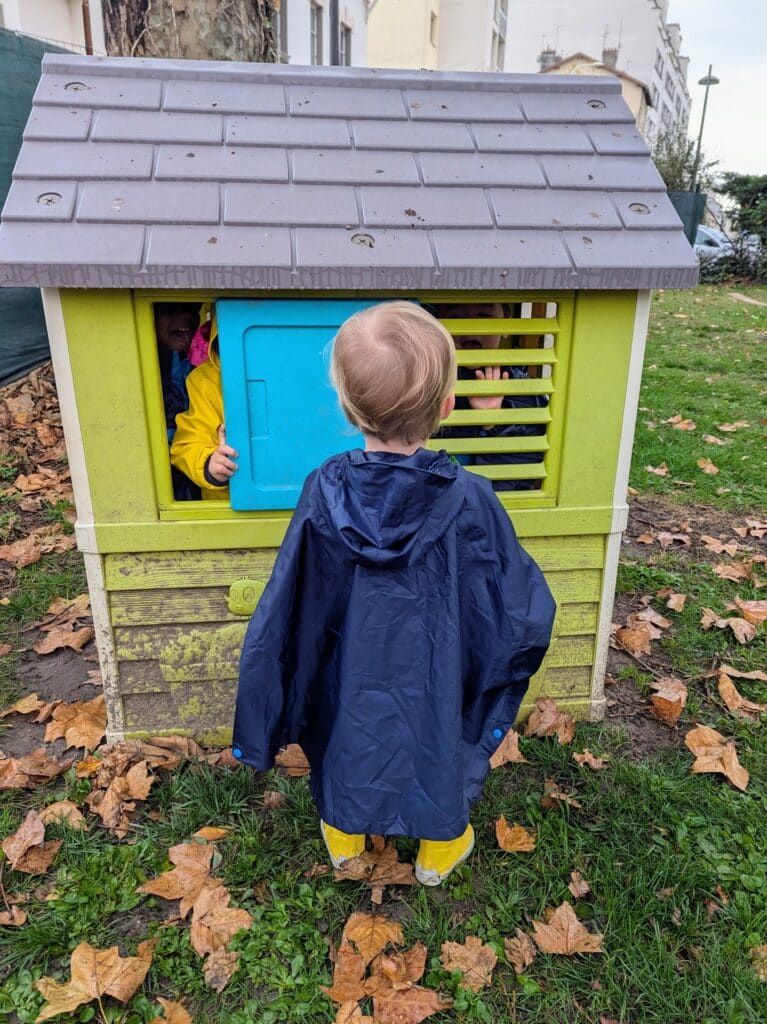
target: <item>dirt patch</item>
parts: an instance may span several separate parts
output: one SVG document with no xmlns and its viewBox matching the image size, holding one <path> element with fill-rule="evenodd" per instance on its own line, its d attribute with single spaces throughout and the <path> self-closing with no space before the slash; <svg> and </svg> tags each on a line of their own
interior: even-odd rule
<svg viewBox="0 0 767 1024">
<path fill-rule="evenodd" d="M 625 735 L 625 740 L 620 749 L 620 755 L 632 761 L 642 761 L 651 759 L 660 752 L 683 750 L 683 735 L 677 730 L 665 726 L 650 714 L 648 701 L 640 692 L 635 683 L 628 680 L 620 680 L 613 677 L 615 683 L 606 687 L 606 703 L 605 724 L 620 729 Z M 617 652 L 611 652 L 608 670 L 618 671 L 629 659 Z"/>
</svg>

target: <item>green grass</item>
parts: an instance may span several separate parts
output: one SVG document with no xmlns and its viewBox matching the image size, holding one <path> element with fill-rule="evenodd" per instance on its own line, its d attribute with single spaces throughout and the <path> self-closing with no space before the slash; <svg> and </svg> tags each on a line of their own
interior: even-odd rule
<svg viewBox="0 0 767 1024">
<path fill-rule="evenodd" d="M 757 307 L 731 299 L 728 293 L 734 289 L 767 303 L 767 287 L 708 286 L 689 292 L 659 292 L 653 298 L 630 483 L 638 489 L 677 495 L 682 501 L 713 504 L 737 510 L 767 509 L 767 476 L 765 469 L 765 409 L 767 405 L 767 307 Z M 695 431 L 680 431 L 663 422 L 676 414 L 695 421 Z M 705 475 L 696 464 L 699 458 L 709 458 L 721 471 L 716 475 Z M 746 420 L 751 426 L 729 433 L 718 431 L 718 424 Z M 659 467 L 664 460 L 670 469 L 668 477 L 658 477 L 645 471 L 645 465 Z M 725 446 L 708 445 L 701 439 L 705 433 L 725 439 Z M 694 487 L 678 487 L 673 480 L 691 481 Z"/>
</svg>

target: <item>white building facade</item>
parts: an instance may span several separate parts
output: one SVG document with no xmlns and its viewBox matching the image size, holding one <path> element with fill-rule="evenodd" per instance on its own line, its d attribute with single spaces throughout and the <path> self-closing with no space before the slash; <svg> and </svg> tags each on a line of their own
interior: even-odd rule
<svg viewBox="0 0 767 1024">
<path fill-rule="evenodd" d="M 275 40 L 282 63 L 297 64 L 367 66 L 367 0 L 349 0 L 345 2 L 333 0 L 281 0 L 279 10 L 274 19 Z"/>
<path fill-rule="evenodd" d="M 79 52 L 85 52 L 85 34 L 81 0 L 0 0 L 0 26 L 11 31 L 17 31 L 64 48 Z M 94 53 L 104 55 L 105 45 L 101 0 L 89 0 L 92 42 Z"/>
<path fill-rule="evenodd" d="M 689 59 L 681 54 L 681 30 L 678 24 L 668 22 L 669 0 L 525 0 L 510 0 L 505 71 L 534 73 L 540 69 L 539 57 L 552 63 L 578 51 L 594 55 L 598 61 L 606 50 L 615 67 L 639 80 L 647 86 L 651 99 L 645 130 L 648 141 L 654 142 L 661 128 L 676 126 L 686 130 L 689 121 L 691 101 L 687 81 Z M 617 49 L 617 59 L 612 56 Z"/>
</svg>

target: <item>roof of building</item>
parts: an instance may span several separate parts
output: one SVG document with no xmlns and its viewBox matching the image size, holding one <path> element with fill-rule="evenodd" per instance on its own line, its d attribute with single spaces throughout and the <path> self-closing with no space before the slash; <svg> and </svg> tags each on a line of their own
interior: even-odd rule
<svg viewBox="0 0 767 1024">
<path fill-rule="evenodd" d="M 612 75 L 622 80 L 628 81 L 643 89 L 648 105 L 651 105 L 651 95 L 649 87 L 645 82 L 616 67 L 611 67 L 607 64 L 581 51 L 577 51 L 540 70 L 544 74 L 553 71 L 557 71 L 562 67 L 574 60 L 581 60 L 590 64 L 605 68 Z"/>
<path fill-rule="evenodd" d="M 614 77 L 445 73 L 47 55 L 0 226 L 0 284 L 72 287 L 292 289 L 613 289 L 693 286 L 698 264 Z"/>
</svg>

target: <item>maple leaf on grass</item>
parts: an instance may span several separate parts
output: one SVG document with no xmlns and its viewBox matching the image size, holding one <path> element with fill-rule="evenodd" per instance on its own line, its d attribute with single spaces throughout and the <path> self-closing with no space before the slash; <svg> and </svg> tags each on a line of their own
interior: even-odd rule
<svg viewBox="0 0 767 1024">
<path fill-rule="evenodd" d="M 743 618 L 750 623 L 757 626 L 767 621 L 767 600 L 744 600 L 736 596 L 733 603 L 726 605 L 727 610 L 739 610 L 742 614 Z"/>
<path fill-rule="evenodd" d="M 763 944 L 758 946 L 753 947 L 749 950 L 752 960 L 752 964 L 753 972 L 759 981 L 767 982 L 767 944 Z"/>
<path fill-rule="evenodd" d="M 238 968 L 240 956 L 238 952 L 219 949 L 208 955 L 203 964 L 203 975 L 208 986 L 220 993 L 226 986 L 231 978 Z"/>
<path fill-rule="evenodd" d="M 669 475 L 669 468 L 664 460 L 659 467 L 655 467 L 648 465 L 644 467 L 646 472 L 659 476 L 665 477 Z"/>
<path fill-rule="evenodd" d="M 463 976 L 460 986 L 477 992 L 490 985 L 493 971 L 497 962 L 497 955 L 491 946 L 483 943 L 477 936 L 468 936 L 463 944 L 452 942 L 443 943 L 441 949 L 441 962 L 444 969 L 450 972 L 459 970 Z"/>
<path fill-rule="evenodd" d="M 83 815 L 75 803 L 67 799 L 63 799 L 47 805 L 40 813 L 41 819 L 45 825 L 53 823 L 63 823 L 74 830 L 88 831 L 89 827 Z"/>
<path fill-rule="evenodd" d="M 504 941 L 504 947 L 506 958 L 513 967 L 516 974 L 523 974 L 528 966 L 533 962 L 537 953 L 537 948 L 528 934 L 518 927 L 515 937 L 507 937 Z"/>
<path fill-rule="evenodd" d="M 740 670 L 728 664 L 721 664 L 716 672 L 709 673 L 712 674 L 725 673 L 732 677 L 741 678 L 755 681 L 759 681 L 767 683 L 767 672 L 760 670 L 754 670 L 748 671 Z"/>
<path fill-rule="evenodd" d="M 741 545 L 734 541 L 724 542 L 718 539 L 708 535 L 700 535 L 700 541 L 706 549 L 715 554 L 727 554 L 732 557 L 741 549 Z"/>
<path fill-rule="evenodd" d="M 401 863 L 396 848 L 379 836 L 373 836 L 372 841 L 372 849 L 364 852 L 359 856 L 345 861 L 334 873 L 335 881 L 362 881 L 371 887 L 371 901 L 375 904 L 380 904 L 384 887 L 390 885 L 415 885 L 414 869 L 411 864 Z"/>
<path fill-rule="evenodd" d="M 227 827 L 205 826 L 194 832 L 192 838 L 205 842 L 214 842 L 223 839 L 230 833 L 231 829 Z"/>
<path fill-rule="evenodd" d="M 44 738 L 47 743 L 63 737 L 68 747 L 80 747 L 89 752 L 97 747 L 106 733 L 107 720 L 105 699 L 104 694 L 100 694 L 89 702 L 62 703 L 54 710 L 47 726 Z"/>
<path fill-rule="evenodd" d="M 105 826 L 114 832 L 118 838 L 124 838 L 130 827 L 131 817 L 136 808 L 136 801 L 145 801 L 155 780 L 149 773 L 147 761 L 140 761 L 129 768 L 125 774 L 112 777 L 105 790 L 91 791 L 86 798 L 86 802 L 91 810 L 101 818 Z"/>
<path fill-rule="evenodd" d="M 525 736 L 535 736 L 546 737 L 555 735 L 560 744 L 567 744 L 573 740 L 575 732 L 575 724 L 573 718 L 567 713 L 560 710 L 552 698 L 540 698 L 535 701 L 535 707 L 528 719 L 525 732 Z"/>
<path fill-rule="evenodd" d="M 404 940 L 401 925 L 397 922 L 381 914 L 369 914 L 358 912 L 352 914 L 345 924 L 341 939 L 342 943 L 352 943 L 362 956 L 366 965 L 385 949 L 387 945 L 402 945 Z"/>
<path fill-rule="evenodd" d="M 749 772 L 739 764 L 734 742 L 728 740 L 717 731 L 705 726 L 697 726 L 688 732 L 685 738 L 685 746 L 697 757 L 692 767 L 693 773 L 721 773 L 739 790 L 744 791 L 748 785 Z"/>
<path fill-rule="evenodd" d="M 279 751 L 275 758 L 275 764 L 285 769 L 289 777 L 301 777 L 309 774 L 311 769 L 307 759 L 301 747 L 297 744 L 291 744 L 283 750 Z"/>
<path fill-rule="evenodd" d="M 718 678 L 718 692 L 730 712 L 736 716 L 754 721 L 758 720 L 762 713 L 767 712 L 767 704 L 752 702 L 741 695 L 728 675 L 721 671 Z"/>
<path fill-rule="evenodd" d="M 549 912 L 546 922 L 534 921 L 532 937 L 541 952 L 562 955 L 572 955 L 578 953 L 602 953 L 603 935 L 589 932 L 579 920 L 571 904 L 565 900 L 557 909 Z"/>
<path fill-rule="evenodd" d="M 489 762 L 492 770 L 507 763 L 530 763 L 521 753 L 519 749 L 519 734 L 512 728 L 507 733 L 491 757 Z"/>
<path fill-rule="evenodd" d="M 44 842 L 45 826 L 37 811 L 30 810 L 25 819 L 15 832 L 3 840 L 2 847 L 10 865 L 14 870 L 29 874 L 44 874 L 49 870 L 62 843 L 61 840 Z"/>
<path fill-rule="evenodd" d="M 383 998 L 411 988 L 420 980 L 425 970 L 427 954 L 427 948 L 419 942 L 409 949 L 395 953 L 381 953 L 372 961 L 370 977 L 364 982 L 366 994 Z"/>
<path fill-rule="evenodd" d="M 711 570 L 721 578 L 734 582 L 740 582 L 749 578 L 751 574 L 751 563 L 724 563 L 720 562 L 712 566 Z"/>
<path fill-rule="evenodd" d="M 355 1001 L 349 1001 L 340 1005 L 338 1009 L 334 1024 L 375 1024 L 374 1018 L 363 1014 L 357 1002 Z"/>
<path fill-rule="evenodd" d="M 342 1004 L 363 999 L 366 994 L 363 982 L 366 966 L 363 956 L 349 943 L 343 942 L 337 951 L 335 961 L 333 979 L 331 986 L 320 986 L 320 990 L 329 998 L 334 1001 Z"/>
<path fill-rule="evenodd" d="M 193 948 L 201 956 L 223 949 L 239 930 L 249 928 L 252 921 L 251 915 L 245 909 L 231 908 L 228 905 L 231 898 L 229 891 L 217 880 L 207 879 L 193 905 L 190 936 Z"/>
<path fill-rule="evenodd" d="M 46 1001 L 34 1024 L 62 1014 L 70 1014 L 79 1007 L 95 999 L 101 1001 L 103 996 L 108 995 L 122 1002 L 127 1002 L 142 984 L 152 962 L 153 942 L 145 941 L 138 945 L 136 957 L 120 957 L 118 947 L 99 949 L 81 941 L 71 954 L 71 976 L 69 981 L 63 984 L 50 977 L 41 977 L 34 985 Z"/>
<path fill-rule="evenodd" d="M 78 629 L 73 629 L 67 626 L 58 626 L 46 633 L 44 638 L 33 646 L 33 650 L 39 655 L 49 654 L 64 647 L 79 651 L 94 638 L 94 629 L 90 626 L 85 626 Z"/>
<path fill-rule="evenodd" d="M 0 927 L 20 927 L 24 925 L 28 918 L 27 913 L 13 904 L 9 909 L 0 911 Z"/>
<path fill-rule="evenodd" d="M 499 847 L 507 852 L 529 852 L 535 849 L 536 843 L 536 837 L 534 833 L 517 824 L 509 826 L 503 814 L 495 823 L 496 836 Z"/>
<path fill-rule="evenodd" d="M 621 627 L 616 631 L 615 636 L 620 646 L 633 655 L 643 655 L 651 653 L 651 642 L 653 638 L 652 629 L 648 622 L 640 622 L 636 627 L 632 628 L 628 626 Z"/>
<path fill-rule="evenodd" d="M 157 1000 L 162 1006 L 164 1013 L 163 1017 L 155 1017 L 149 1024 L 193 1024 L 191 1016 L 181 1003 L 176 1001 L 170 1001 L 158 996 Z"/>
<path fill-rule="evenodd" d="M 654 717 L 670 727 L 674 726 L 678 720 L 687 702 L 688 691 L 685 683 L 672 677 L 663 677 L 652 681 L 650 685 L 656 692 L 650 696 L 650 710 Z"/>
<path fill-rule="evenodd" d="M 444 998 L 438 992 L 415 985 L 405 991 L 392 993 L 391 995 L 374 997 L 373 1002 L 375 1024 L 418 1024 L 431 1015 L 451 1008 L 453 1004 L 452 1000 Z"/>
<path fill-rule="evenodd" d="M 179 915 L 183 920 L 194 904 L 205 883 L 210 876 L 211 862 L 214 852 L 214 847 L 203 843 L 184 843 L 170 848 L 168 852 L 169 858 L 175 867 L 144 883 L 137 888 L 135 892 L 152 894 L 168 900 L 180 899 Z"/>
<path fill-rule="evenodd" d="M 589 883 L 585 880 L 580 872 L 575 870 L 571 872 L 570 881 L 567 886 L 574 898 L 581 898 L 589 894 L 591 890 Z"/>
<path fill-rule="evenodd" d="M 541 800 L 541 806 L 547 809 L 562 807 L 563 803 L 576 809 L 582 809 L 582 804 L 570 795 L 561 790 L 554 779 L 546 779 L 544 785 L 544 795 Z"/>
<path fill-rule="evenodd" d="M 715 475 L 719 473 L 719 469 L 709 458 L 702 458 L 697 460 L 697 466 L 701 469 L 704 474 L 711 475 Z"/>
<path fill-rule="evenodd" d="M 50 781 L 67 771 L 73 762 L 72 758 L 59 761 L 49 756 L 45 747 L 40 747 L 31 753 L 20 758 L 0 758 L 0 789 L 16 789 L 31 788 L 38 784 Z"/>
<path fill-rule="evenodd" d="M 594 755 L 588 748 L 584 748 L 584 752 L 580 753 L 574 752 L 572 756 L 575 761 L 582 766 L 588 766 L 592 771 L 597 771 L 605 769 L 609 760 L 609 755 L 601 756 Z"/>
</svg>

